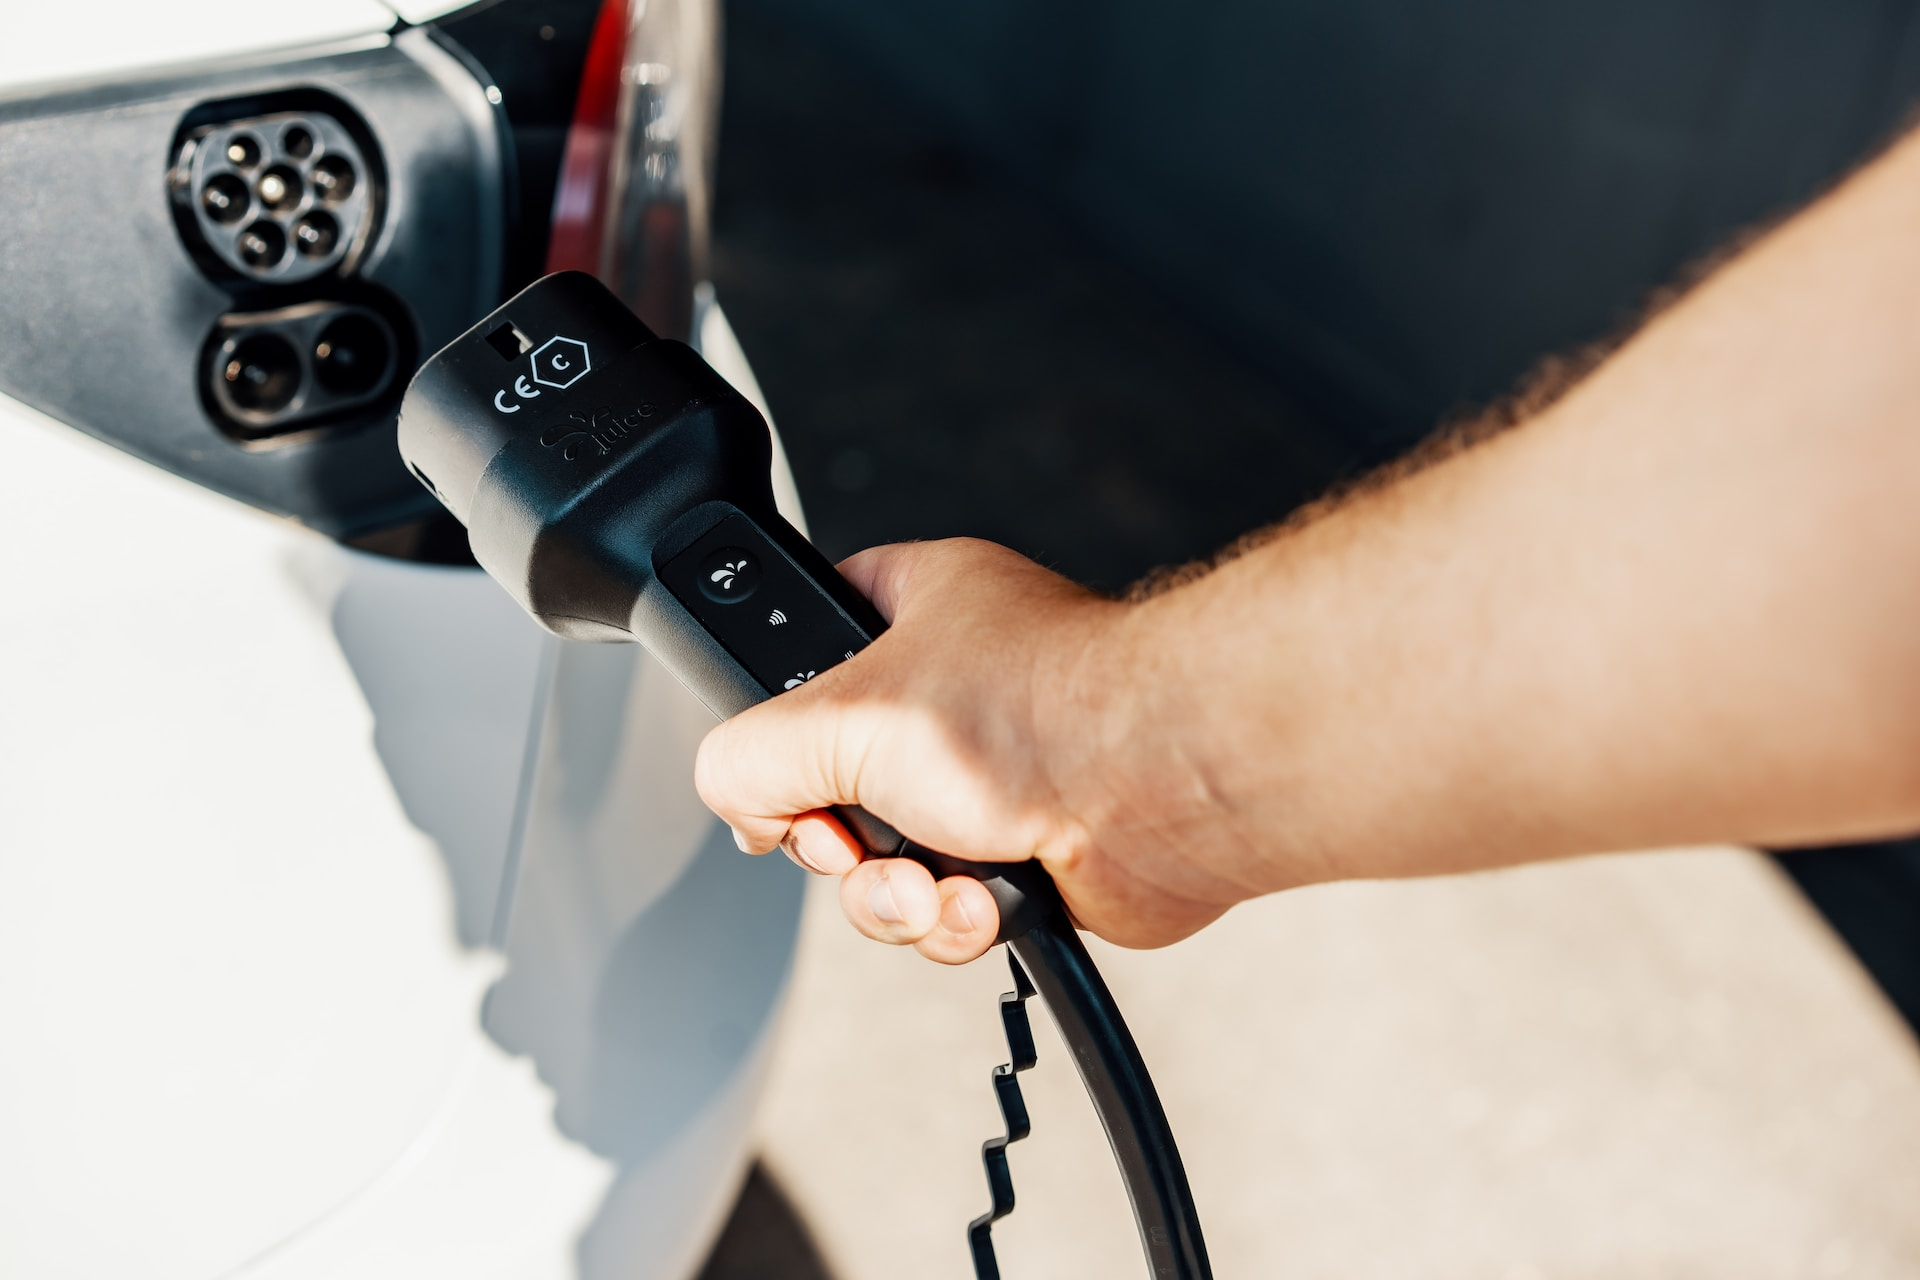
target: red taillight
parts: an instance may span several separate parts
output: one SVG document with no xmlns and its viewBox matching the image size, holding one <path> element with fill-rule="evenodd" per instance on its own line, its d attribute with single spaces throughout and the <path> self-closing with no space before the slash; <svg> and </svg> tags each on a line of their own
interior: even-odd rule
<svg viewBox="0 0 1920 1280">
<path fill-rule="evenodd" d="M 612 180 L 626 45 L 631 26 L 628 0 L 603 0 L 590 41 L 555 196 L 546 271 L 578 270 L 598 275 L 603 271 L 603 232 L 612 198 Z"/>
<path fill-rule="evenodd" d="M 597 276 L 661 335 L 685 339 L 691 332 L 694 290 L 704 277 L 708 199 L 717 70 L 718 15 L 715 0 L 603 0 L 590 41 L 556 192 L 547 263 L 547 271 L 580 270 Z"/>
</svg>

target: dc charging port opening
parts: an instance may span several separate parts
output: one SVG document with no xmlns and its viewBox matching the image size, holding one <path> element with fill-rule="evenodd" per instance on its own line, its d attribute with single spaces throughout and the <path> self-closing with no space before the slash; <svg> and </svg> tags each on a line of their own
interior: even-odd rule
<svg viewBox="0 0 1920 1280">
<path fill-rule="evenodd" d="M 386 327 L 367 315 L 349 313 L 332 321 L 318 335 L 313 351 L 313 362 L 316 380 L 328 391 L 341 396 L 357 397 L 373 391 L 391 375 L 394 363 L 394 345 Z"/>
<path fill-rule="evenodd" d="M 228 399 L 237 409 L 247 413 L 268 416 L 284 410 L 298 394 L 303 376 L 299 354 L 288 340 L 276 333 L 256 333 L 238 342 L 218 372 Z"/>
<path fill-rule="evenodd" d="M 365 302 L 309 301 L 265 311 L 223 315 L 210 336 L 200 373 L 203 401 L 217 428 L 244 445 L 267 445 L 286 437 L 322 430 L 349 430 L 375 422 L 393 407 L 414 349 L 409 334 L 384 309 L 381 300 L 371 296 Z"/>
</svg>

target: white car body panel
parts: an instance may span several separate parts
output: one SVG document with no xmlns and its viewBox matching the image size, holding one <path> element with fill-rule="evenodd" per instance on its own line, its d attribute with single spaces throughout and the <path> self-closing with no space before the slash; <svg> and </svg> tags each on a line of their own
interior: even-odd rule
<svg viewBox="0 0 1920 1280">
<path fill-rule="evenodd" d="M 395 10 L 372 0 L 320 0 L 306 5 L 292 0 L 75 0 L 54 4 L 13 1 L 0 9 L 0 95 L 11 96 L 63 84 L 123 78 L 130 74 L 208 65 L 292 48 L 337 46 L 381 40 L 395 24 Z"/>
<path fill-rule="evenodd" d="M 471 6 L 475 0 L 394 0 L 390 7 L 408 22 L 416 25 L 426 23 Z"/>
<path fill-rule="evenodd" d="M 789 966 L 802 878 L 782 860 L 743 859 L 691 790 L 691 757 L 711 718 L 637 647 L 565 644 L 540 632 L 484 574 L 369 557 L 193 485 L 0 397 L 0 926 L 0 1274 L 37 1277 L 608 1276 L 665 1280 L 690 1274 L 717 1231 L 747 1158 L 746 1131 Z M 706 305 L 698 333 L 716 368 L 758 398 L 723 314 Z M 778 484 L 789 518 L 799 516 L 783 460 Z"/>
</svg>

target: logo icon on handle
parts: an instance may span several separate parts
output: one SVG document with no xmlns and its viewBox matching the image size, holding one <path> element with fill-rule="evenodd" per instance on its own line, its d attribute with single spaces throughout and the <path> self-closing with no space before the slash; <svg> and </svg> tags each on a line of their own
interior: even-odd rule
<svg viewBox="0 0 1920 1280">
<path fill-rule="evenodd" d="M 744 548 L 737 546 L 723 546 L 710 552 L 701 560 L 696 581 L 700 594 L 717 604 L 735 604 L 753 595 L 761 582 L 762 572 L 758 559 Z"/>
</svg>

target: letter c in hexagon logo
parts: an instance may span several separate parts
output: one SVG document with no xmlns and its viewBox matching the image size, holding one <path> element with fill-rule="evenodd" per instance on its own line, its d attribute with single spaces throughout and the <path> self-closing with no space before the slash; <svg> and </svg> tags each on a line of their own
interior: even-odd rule
<svg viewBox="0 0 1920 1280">
<path fill-rule="evenodd" d="M 557 389 L 567 388 L 590 371 L 589 353 L 585 342 L 567 337 L 557 336 L 550 339 L 532 354 L 533 382 Z"/>
</svg>

